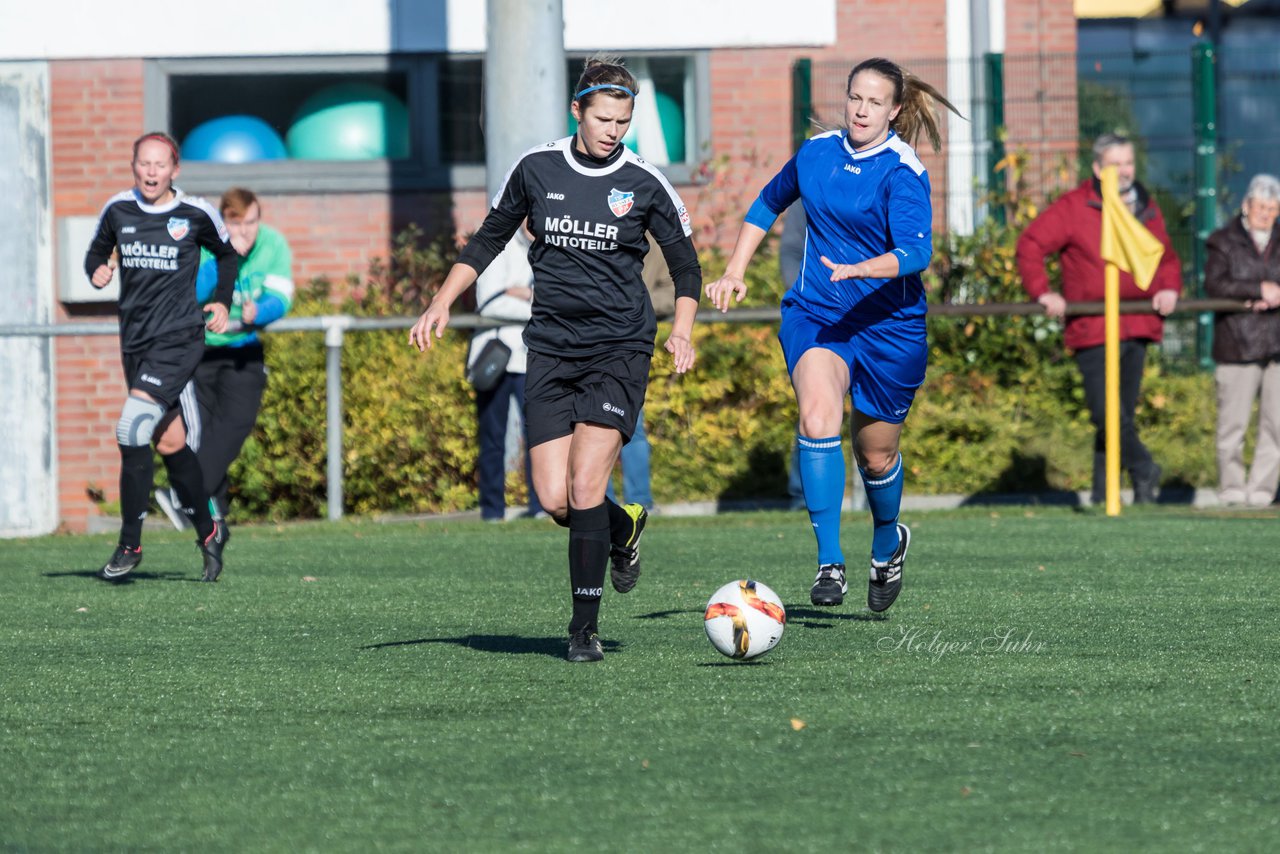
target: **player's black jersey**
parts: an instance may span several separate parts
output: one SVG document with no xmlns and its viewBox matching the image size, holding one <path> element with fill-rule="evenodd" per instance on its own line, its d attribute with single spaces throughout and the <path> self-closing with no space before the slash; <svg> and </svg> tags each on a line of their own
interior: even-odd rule
<svg viewBox="0 0 1280 854">
<path fill-rule="evenodd" d="M 91 277 L 97 268 L 108 261 L 114 249 L 119 248 L 120 297 L 118 306 L 122 352 L 143 350 L 149 341 L 170 331 L 204 325 L 204 318 L 196 297 L 196 279 L 203 245 L 219 259 L 219 284 L 212 300 L 230 306 L 233 294 L 237 256 L 217 210 L 202 198 L 187 196 L 175 187 L 175 198 L 164 205 L 146 205 L 132 189 L 116 195 L 106 203 L 85 259 L 86 274 Z"/>
<path fill-rule="evenodd" d="M 645 231 L 651 232 L 669 260 L 686 257 L 700 282 L 687 211 L 679 196 L 658 170 L 621 145 L 603 162 L 575 151 L 573 136 L 527 150 L 508 172 L 485 221 L 461 253 L 460 260 L 480 271 L 499 253 L 525 219 L 535 239 L 528 252 L 534 280 L 533 315 L 525 330 L 525 342 L 533 352 L 564 357 L 590 356 L 616 349 L 652 353 L 657 321 L 641 273 L 649 245 Z M 681 295 L 697 296 L 696 286 Z M 678 253 L 667 249 L 681 243 Z"/>
</svg>

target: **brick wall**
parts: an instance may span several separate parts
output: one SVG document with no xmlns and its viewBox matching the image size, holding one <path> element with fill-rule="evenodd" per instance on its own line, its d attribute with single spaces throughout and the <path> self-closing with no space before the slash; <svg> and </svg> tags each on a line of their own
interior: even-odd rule
<svg viewBox="0 0 1280 854">
<path fill-rule="evenodd" d="M 1028 155 L 1026 183 L 1040 194 L 1040 189 L 1076 183 L 1075 163 L 1077 151 L 1076 53 L 1076 26 L 1073 5 L 1061 0 L 1040 0 L 1032 3 L 1006 3 L 1006 60 L 1005 91 L 1008 134 L 1006 151 L 1022 150 Z"/>
<path fill-rule="evenodd" d="M 699 242 L 731 243 L 745 210 L 761 187 L 791 154 L 791 67 L 797 57 L 851 65 L 873 54 L 901 60 L 945 55 L 945 0 L 845 0 L 837 5 L 837 44 L 826 48 L 717 50 L 710 57 L 712 152 L 728 156 L 729 169 L 709 170 L 696 184 L 679 188 L 694 217 Z M 50 63 L 51 103 L 52 187 L 55 217 L 95 215 L 111 195 L 133 184 L 128 162 L 131 142 L 143 131 L 143 61 L 108 61 L 59 61 Z M 408 222 L 416 222 L 429 233 L 454 228 L 462 233 L 476 229 L 488 204 L 484 193 L 478 190 L 446 195 L 421 193 L 386 195 L 370 193 L 263 195 L 264 219 L 288 236 L 295 254 L 295 274 L 300 283 L 322 275 L 337 281 L 365 272 L 370 257 L 385 254 L 391 237 Z M 98 508 L 87 494 L 92 486 L 112 501 L 118 498 L 118 459 L 113 428 L 125 390 L 115 336 L 57 339 L 56 351 L 60 515 L 67 530 L 84 531 Z M 1007 3 L 1008 53 L 1075 52 L 1075 27 L 1071 0 L 1044 0 L 1034 5 Z M 1044 115 L 1011 116 L 1011 137 L 1032 144 L 1043 137 Z M 112 319 L 113 306 L 58 307 L 58 321 Z M 1036 92 L 1074 91 L 1074 71 L 1067 80 L 1049 76 L 1010 82 Z M 942 159 L 924 154 L 935 188 L 945 186 Z M 1046 164 L 1056 151 L 1041 143 L 1036 152 Z M 945 79 L 929 81 L 945 89 Z"/>
<path fill-rule="evenodd" d="M 82 531 L 88 527 L 90 517 L 99 514 L 89 491 L 98 490 L 110 500 L 118 499 L 119 457 L 115 437 L 115 426 L 126 390 L 120 365 L 119 341 L 115 336 L 59 337 L 56 355 L 56 437 L 58 453 L 58 493 L 62 525 L 69 530 Z"/>
<path fill-rule="evenodd" d="M 133 184 L 128 163 L 131 143 L 140 133 L 143 113 L 142 62 L 138 59 L 91 62 L 54 62 L 50 64 L 51 142 L 52 157 L 51 184 L 54 217 L 95 215 L 112 194 Z M 119 457 L 113 430 L 126 390 L 121 372 L 118 339 L 111 335 L 55 338 L 56 427 L 60 516 L 64 528 L 81 532 L 98 512 L 88 493 L 91 488 L 100 489 L 109 500 L 118 498 Z M 56 302 L 56 321 L 112 319 L 115 315 L 113 306 L 68 311 Z"/>
</svg>

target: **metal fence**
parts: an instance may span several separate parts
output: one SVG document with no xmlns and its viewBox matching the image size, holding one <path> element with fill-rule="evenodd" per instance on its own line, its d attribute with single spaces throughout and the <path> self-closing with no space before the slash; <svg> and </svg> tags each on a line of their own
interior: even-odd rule
<svg viewBox="0 0 1280 854">
<path fill-rule="evenodd" d="M 272 332 L 307 332 L 324 334 L 326 347 L 326 445 L 327 519 L 336 520 L 343 516 L 344 499 L 343 474 L 343 398 L 342 353 L 346 334 L 411 328 L 417 317 L 368 318 L 345 315 L 329 315 L 314 317 L 284 318 L 272 324 Z M 119 334 L 118 322 L 81 322 L 60 324 L 0 325 L 0 337 L 28 337 L 45 338 Z M 1037 302 L 1007 304 L 930 304 L 929 313 L 935 316 L 1008 316 L 1042 314 L 1044 310 Z M 778 308 L 739 308 L 725 314 L 715 310 L 703 310 L 698 313 L 698 323 L 778 323 L 780 316 Z M 1176 315 L 1195 317 L 1207 312 L 1248 310 L 1243 303 L 1226 300 L 1187 300 L 1180 302 Z M 499 322 L 472 314 L 451 316 L 450 329 L 467 330 L 499 326 Z M 1103 313 L 1102 302 L 1068 304 L 1067 313 L 1074 315 Z M 1121 302 L 1121 313 L 1146 313 L 1152 310 L 1147 301 Z"/>
<path fill-rule="evenodd" d="M 901 65 L 946 93 L 949 81 L 960 81 L 963 100 L 982 161 L 975 194 L 1004 186 L 1004 176 L 992 172 L 1002 151 L 1023 150 L 1033 159 L 1027 174 L 1033 192 L 1050 195 L 1076 182 L 1081 170 L 1087 168 L 1091 141 L 1102 132 L 1121 131 L 1135 137 L 1141 179 L 1166 202 L 1177 203 L 1164 211 L 1172 227 L 1187 219 L 1195 199 L 1196 99 L 1206 93 L 1197 91 L 1196 64 L 1201 42 L 1183 48 L 1127 52 L 1015 55 L 989 55 L 971 60 L 903 59 Z M 1212 51 L 1213 96 L 1210 106 L 1216 127 L 1219 158 L 1219 214 L 1237 205 L 1250 176 L 1260 171 L 1280 172 L 1280 159 L 1275 152 L 1275 140 L 1280 130 L 1280 52 L 1274 47 Z M 796 106 L 796 130 L 802 134 L 808 121 L 838 127 L 843 113 L 848 63 L 812 63 L 796 66 L 796 74 L 808 74 L 809 83 L 796 86 L 796 98 L 809 100 Z M 932 172 L 935 188 L 947 187 L 944 171 Z M 939 161 L 948 158 L 950 140 L 945 138 Z"/>
<path fill-rule="evenodd" d="M 962 140 L 944 132 L 942 151 L 936 154 L 918 145 L 940 202 L 935 211 L 936 228 L 966 228 L 967 222 L 955 213 L 971 210 L 973 220 L 1002 215 L 1000 207 L 983 204 L 995 194 L 1010 192 L 1012 177 L 1004 166 L 1005 154 L 1019 154 L 1019 190 L 1039 201 L 1053 198 L 1088 174 L 1092 140 L 1103 132 L 1123 132 L 1135 139 L 1140 178 L 1158 201 L 1182 265 L 1188 295 L 1202 295 L 1203 243 L 1209 232 L 1236 212 L 1248 180 L 1259 172 L 1280 173 L 1274 141 L 1280 131 L 1280 53 L 1272 46 L 1216 48 L 1192 39 L 1176 46 L 1070 54 L 990 55 L 969 60 L 901 58 L 901 66 L 945 92 L 963 95 L 957 103 L 970 121 Z M 802 60 L 795 65 L 793 136 L 799 141 L 814 128 L 841 125 L 849 66 L 845 63 L 812 63 Z M 1208 316 L 1180 318 L 1167 325 L 1161 360 L 1181 367 L 1208 367 L 1211 326 Z M 952 175 L 959 163 L 964 174 Z"/>
</svg>

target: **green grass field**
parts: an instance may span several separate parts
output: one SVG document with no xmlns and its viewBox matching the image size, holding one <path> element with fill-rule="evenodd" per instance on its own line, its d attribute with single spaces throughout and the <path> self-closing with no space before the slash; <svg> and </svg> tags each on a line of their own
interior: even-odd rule
<svg viewBox="0 0 1280 854">
<path fill-rule="evenodd" d="M 1276 512 L 1228 514 L 1176 509 L 1127 510 L 1120 520 L 1071 510 L 1007 508 L 908 514 L 914 533 L 902 597 L 883 620 L 864 610 L 865 582 L 855 580 L 844 608 L 819 610 L 807 604 L 814 546 L 804 514 L 768 513 L 689 519 L 655 517 L 645 538 L 641 584 L 626 597 L 607 590 L 602 616 L 605 662 L 572 666 L 563 660 L 567 611 L 566 533 L 546 521 L 310 524 L 235 528 L 222 582 L 202 585 L 190 536 L 147 531 L 146 560 L 131 582 L 113 586 L 92 577 L 112 549 L 113 537 L 63 537 L 0 542 L 0 688 L 0 850 L 447 851 L 767 851 L 771 850 L 1268 851 L 1280 836 L 1280 620 L 1276 608 L 1280 529 Z M 788 606 L 789 625 L 780 646 L 754 663 L 734 663 L 712 650 L 700 626 L 704 601 L 717 586 L 742 576 L 771 584 Z M 867 520 L 845 517 L 849 557 L 866 551 Z"/>
</svg>

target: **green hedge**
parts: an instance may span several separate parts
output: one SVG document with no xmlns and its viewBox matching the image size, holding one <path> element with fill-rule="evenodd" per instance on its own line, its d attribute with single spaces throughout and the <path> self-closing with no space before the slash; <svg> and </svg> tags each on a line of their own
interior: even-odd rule
<svg viewBox="0 0 1280 854">
<path fill-rule="evenodd" d="M 910 475 L 907 492 L 925 494 L 1088 489 L 1090 483 L 1092 432 L 1072 361 L 1063 350 L 1058 325 L 1044 317 L 930 317 L 930 370 L 904 431 L 903 448 Z M 356 514 L 442 512 L 475 508 L 476 427 L 472 392 L 463 377 L 466 333 L 451 333 L 426 356 L 409 347 L 405 332 L 348 333 L 343 352 L 345 510 Z M 653 451 L 653 489 L 657 502 L 783 497 L 795 419 L 794 401 L 773 324 L 700 324 L 695 333 L 699 361 L 691 374 L 674 376 L 665 351 L 656 357 L 645 411 Z M 265 336 L 270 382 L 256 430 L 232 470 L 237 516 L 275 519 L 323 516 L 325 507 L 325 350 L 319 334 L 279 333 Z M 1209 487 L 1215 478 L 1211 375 L 1166 375 L 1152 358 L 1138 415 L 1143 437 L 1165 469 L 1165 482 Z M 367 278 L 336 289 L 321 280 L 299 295 L 297 313 L 407 314 L 419 312 L 453 257 L 449 246 L 422 243 L 418 232 L 399 238 L 389 261 L 376 264 Z M 1022 301 L 1013 263 L 1013 243 L 1029 211 L 1013 209 L 1007 227 L 989 223 L 970 236 L 940 239 L 928 280 L 931 301 L 980 302 Z M 776 305 L 781 291 L 772 245 L 767 245 L 752 270 L 750 305 Z M 522 503 L 525 485 L 517 472 L 510 479 L 509 503 Z M 708 254 L 703 265 L 709 278 L 723 268 L 722 258 Z"/>
</svg>

